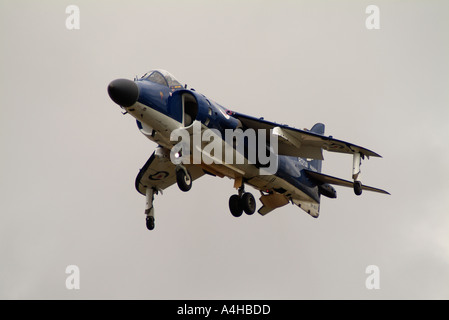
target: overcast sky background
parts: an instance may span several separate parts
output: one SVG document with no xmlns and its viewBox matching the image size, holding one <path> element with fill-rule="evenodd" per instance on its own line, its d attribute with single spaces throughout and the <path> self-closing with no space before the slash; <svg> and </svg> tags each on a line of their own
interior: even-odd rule
<svg viewBox="0 0 449 320">
<path fill-rule="evenodd" d="M 0 147 L 0 299 L 449 299 L 449 92 L 449 1 L 116 1 L 0 1 Z M 235 192 L 232 180 L 207 176 L 194 182 L 191 192 L 184 193 L 174 186 L 155 199 L 156 229 L 150 233 L 145 227 L 144 198 L 133 188 L 136 175 L 156 147 L 139 132 L 132 117 L 122 115 L 120 108 L 109 99 L 106 88 L 111 79 L 132 78 L 154 68 L 166 69 L 183 82 L 230 109 L 303 129 L 321 121 L 326 124 L 326 134 L 370 148 L 384 156 L 365 161 L 362 168 L 364 183 L 391 191 L 391 196 L 366 192 L 357 198 L 350 189 L 338 188 L 338 199 L 322 198 L 320 218 L 314 219 L 297 207 L 289 204 L 264 217 L 257 214 L 236 219 L 229 214 L 228 199 Z M 350 179 L 352 157 L 325 153 L 323 172 Z M 80 6 L 80 30 L 67 30 L 65 8 L 72 3 Z M 380 7 L 380 30 L 367 30 L 365 8 L 372 3 Z M 74 264 L 80 268 L 80 290 L 66 290 L 66 266 Z M 368 290 L 365 285 L 367 265 L 377 265 L 380 270 L 380 290 Z"/>
</svg>

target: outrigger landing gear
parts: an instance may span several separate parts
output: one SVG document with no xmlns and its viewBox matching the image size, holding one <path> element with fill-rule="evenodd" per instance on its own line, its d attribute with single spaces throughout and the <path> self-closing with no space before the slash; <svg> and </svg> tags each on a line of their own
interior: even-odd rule
<svg viewBox="0 0 449 320">
<path fill-rule="evenodd" d="M 247 215 L 251 215 L 255 212 L 256 206 L 256 202 L 254 196 L 250 193 L 244 191 L 244 184 L 242 183 L 238 190 L 238 195 L 232 195 L 229 200 L 229 206 L 231 213 L 234 217 L 240 217 L 244 211 Z"/>
<path fill-rule="evenodd" d="M 155 226 L 154 220 L 154 216 L 147 216 L 146 219 L 146 225 L 148 230 L 153 230 Z"/>
<path fill-rule="evenodd" d="M 146 219 L 146 226 L 148 230 L 153 230 L 155 226 L 154 211 L 153 203 L 154 197 L 154 193 L 158 194 L 157 193 L 157 191 L 152 188 L 147 188 L 146 191 L 146 205 L 145 209 Z"/>
<path fill-rule="evenodd" d="M 353 175 L 352 175 L 354 182 L 353 189 L 354 187 L 354 193 L 359 197 L 362 193 L 362 183 L 360 180 L 361 169 L 360 168 L 362 159 L 364 159 L 364 155 L 360 153 L 354 153 L 353 156 Z"/>
<path fill-rule="evenodd" d="M 358 196 L 362 194 L 362 183 L 359 181 L 354 181 L 354 193 Z"/>
</svg>

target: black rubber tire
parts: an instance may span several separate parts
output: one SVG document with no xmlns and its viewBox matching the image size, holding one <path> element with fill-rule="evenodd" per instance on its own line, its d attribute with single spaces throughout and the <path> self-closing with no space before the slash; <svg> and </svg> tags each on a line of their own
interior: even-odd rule
<svg viewBox="0 0 449 320">
<path fill-rule="evenodd" d="M 146 219 L 146 226 L 148 230 L 153 230 L 155 227 L 154 221 L 154 217 L 150 216 L 147 216 Z"/>
<path fill-rule="evenodd" d="M 243 209 L 240 205 L 240 199 L 238 195 L 232 195 L 229 200 L 229 208 L 231 212 L 231 214 L 235 217 L 239 217 L 242 215 L 243 211 Z"/>
<path fill-rule="evenodd" d="M 180 169 L 176 171 L 176 178 L 178 186 L 181 191 L 186 192 L 190 190 L 192 186 L 192 180 L 190 174 L 187 175 L 184 170 Z"/>
<path fill-rule="evenodd" d="M 256 208 L 256 202 L 254 197 L 251 193 L 247 192 L 243 194 L 240 200 L 240 206 L 247 215 L 251 215 L 255 212 Z"/>
<path fill-rule="evenodd" d="M 360 196 L 362 193 L 362 183 L 359 181 L 354 181 L 354 193 L 358 196 Z"/>
</svg>

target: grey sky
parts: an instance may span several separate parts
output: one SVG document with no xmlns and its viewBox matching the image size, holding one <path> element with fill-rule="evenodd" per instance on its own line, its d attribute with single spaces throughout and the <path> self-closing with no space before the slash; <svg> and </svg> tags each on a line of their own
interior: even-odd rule
<svg viewBox="0 0 449 320">
<path fill-rule="evenodd" d="M 134 298 L 141 299 L 351 299 L 449 299 L 449 149 L 448 145 L 449 89 L 449 2 L 443 1 L 261 1 L 98 1 L 0 1 L 0 35 L 2 46 L 0 57 L 0 148 L 0 298 L 7 299 L 96 299 Z M 145 230 L 144 198 L 134 190 L 134 178 L 156 146 L 140 134 L 132 117 L 121 115 L 119 108 L 108 97 L 106 87 L 111 80 L 121 77 L 132 78 L 154 68 L 165 68 L 178 79 L 230 109 L 304 129 L 318 122 L 326 123 L 326 133 L 377 151 L 385 158 L 365 160 L 362 170 L 365 183 L 391 191 L 391 196 L 365 193 L 357 198 L 351 190 L 338 188 L 338 200 L 323 198 L 320 218 L 314 219 L 290 204 L 264 217 L 258 215 L 233 218 L 228 209 L 228 197 L 234 193 L 232 180 L 206 177 L 195 182 L 189 194 L 172 187 L 156 198 L 156 228 L 153 233 Z M 351 157 L 326 153 L 323 172 L 350 179 Z M 71 4 L 80 6 L 81 30 L 67 30 L 65 8 Z M 65 268 L 73 263 L 81 268 L 80 290 L 67 290 Z M 366 7 L 371 3 L 380 7 L 380 30 L 365 29 Z M 380 290 L 367 290 L 365 284 L 367 265 L 380 267 Z"/>
</svg>

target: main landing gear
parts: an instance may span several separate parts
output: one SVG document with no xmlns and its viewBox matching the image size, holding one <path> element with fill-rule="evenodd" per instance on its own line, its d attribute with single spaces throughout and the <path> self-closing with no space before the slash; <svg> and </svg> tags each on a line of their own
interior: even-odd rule
<svg viewBox="0 0 449 320">
<path fill-rule="evenodd" d="M 231 213 L 234 217 L 240 217 L 244 211 L 247 215 L 251 215 L 255 212 L 256 206 L 256 201 L 254 197 L 251 193 L 244 191 L 244 184 L 238 189 L 238 195 L 232 195 L 229 200 L 229 206 Z"/>
</svg>

